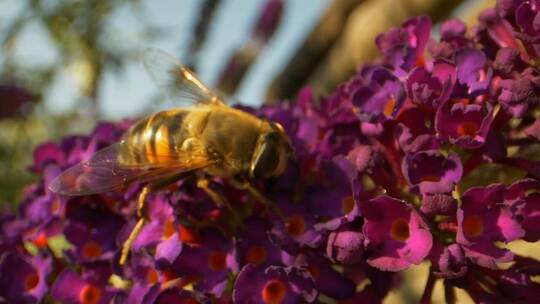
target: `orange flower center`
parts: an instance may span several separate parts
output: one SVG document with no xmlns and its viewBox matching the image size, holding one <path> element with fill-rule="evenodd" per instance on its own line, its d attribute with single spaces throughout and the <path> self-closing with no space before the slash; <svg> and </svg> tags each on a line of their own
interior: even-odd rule
<svg viewBox="0 0 540 304">
<path fill-rule="evenodd" d="M 98 304 L 101 297 L 101 290 L 98 288 L 94 286 L 89 284 L 82 288 L 82 289 L 79 295 L 79 299 L 82 304 Z"/>
<path fill-rule="evenodd" d="M 422 181 L 433 182 L 438 182 L 440 181 L 440 177 L 435 175 L 428 175 L 430 174 L 422 176 Z"/>
<path fill-rule="evenodd" d="M 176 231 L 176 228 L 174 224 L 174 221 L 169 219 L 169 220 L 166 221 L 163 228 L 163 239 L 167 239 L 171 237 Z"/>
<path fill-rule="evenodd" d="M 158 282 L 159 280 L 159 276 L 156 270 L 154 269 L 149 269 L 146 276 L 147 282 L 150 284 L 154 284 Z"/>
<path fill-rule="evenodd" d="M 246 259 L 248 263 L 257 265 L 263 263 L 267 258 L 268 253 L 265 247 L 263 246 L 252 246 L 247 250 Z"/>
<path fill-rule="evenodd" d="M 400 219 L 395 220 L 392 224 L 390 233 L 393 239 L 397 240 L 402 242 L 407 240 L 409 238 L 410 234 L 409 228 L 408 221 L 402 218 L 398 218 Z"/>
<path fill-rule="evenodd" d="M 463 122 L 457 126 L 457 133 L 462 136 L 473 136 L 477 134 L 478 128 L 477 124 L 473 122 Z"/>
<path fill-rule="evenodd" d="M 33 240 L 33 243 L 39 248 L 45 248 L 48 244 L 48 240 L 47 236 L 45 232 L 40 232 L 37 237 Z"/>
<path fill-rule="evenodd" d="M 210 254 L 208 258 L 208 267 L 213 271 L 219 271 L 223 270 L 226 266 L 226 253 L 219 251 L 215 251 Z"/>
<path fill-rule="evenodd" d="M 164 271 L 163 274 L 163 278 L 164 282 L 168 282 L 177 278 L 177 276 L 172 272 L 168 271 Z"/>
<path fill-rule="evenodd" d="M 385 106 L 383 111 L 386 116 L 391 116 L 394 110 L 394 109 L 396 102 L 394 98 L 390 98 L 392 99 L 388 100 Z"/>
<path fill-rule="evenodd" d="M 94 241 L 90 241 L 86 243 L 85 243 L 82 248 L 82 255 L 86 258 L 90 259 L 95 258 L 101 256 L 103 250 L 101 246 L 101 245 Z"/>
<path fill-rule="evenodd" d="M 179 236 L 180 240 L 184 243 L 191 244 L 197 243 L 197 237 L 196 233 L 192 230 L 182 225 L 180 225 L 179 228 Z"/>
<path fill-rule="evenodd" d="M 38 285 L 39 281 L 39 276 L 37 272 L 35 271 L 34 271 L 27 276 L 26 277 L 24 283 L 25 281 L 25 287 L 26 291 L 29 291 L 33 289 Z"/>
<path fill-rule="evenodd" d="M 351 212 L 354 208 L 355 204 L 354 198 L 351 196 L 349 196 L 342 199 L 342 210 L 343 214 L 347 214 Z"/>
<path fill-rule="evenodd" d="M 305 223 L 302 217 L 300 216 L 293 216 L 291 217 L 290 217 L 285 225 L 285 227 L 288 233 L 294 237 L 298 237 L 298 236 L 302 235 L 305 230 Z"/>
<path fill-rule="evenodd" d="M 466 217 L 463 222 L 463 230 L 464 234 L 468 237 L 476 237 L 482 234 L 483 230 L 483 223 L 482 218 L 478 215 L 473 215 Z"/>
<path fill-rule="evenodd" d="M 265 304 L 278 304 L 285 298 L 286 292 L 286 288 L 285 284 L 278 280 L 274 280 L 267 282 L 263 289 L 261 293 L 262 299 Z"/>
<path fill-rule="evenodd" d="M 416 66 L 420 67 L 424 67 L 425 65 L 425 59 L 423 55 L 419 55 L 418 57 L 417 55 L 416 62 Z"/>
</svg>

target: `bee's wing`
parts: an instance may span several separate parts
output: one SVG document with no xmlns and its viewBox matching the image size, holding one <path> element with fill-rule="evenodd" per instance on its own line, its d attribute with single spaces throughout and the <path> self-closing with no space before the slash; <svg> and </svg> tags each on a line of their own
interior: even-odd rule
<svg viewBox="0 0 540 304">
<path fill-rule="evenodd" d="M 151 48 L 144 51 L 142 57 L 143 63 L 148 73 L 160 89 L 164 91 L 170 101 L 180 101 L 187 105 L 210 104 L 221 105 L 225 105 L 222 99 L 215 93 L 207 87 L 197 77 L 193 72 L 179 62 L 175 57 L 160 50 Z"/>
<path fill-rule="evenodd" d="M 130 183 L 137 181 L 142 182 L 146 182 L 168 177 L 173 175 L 206 167 L 212 164 L 212 161 L 207 158 L 203 153 L 189 153 L 189 155 L 160 155 L 161 161 L 168 159 L 171 161 L 165 161 L 159 164 L 153 164 L 146 161 L 126 164 L 119 161 L 119 152 L 126 148 L 126 143 L 122 141 L 105 148 L 97 152 L 87 161 L 82 162 L 66 170 L 53 180 L 49 186 L 52 191 L 64 195 L 85 195 L 125 189 Z"/>
</svg>

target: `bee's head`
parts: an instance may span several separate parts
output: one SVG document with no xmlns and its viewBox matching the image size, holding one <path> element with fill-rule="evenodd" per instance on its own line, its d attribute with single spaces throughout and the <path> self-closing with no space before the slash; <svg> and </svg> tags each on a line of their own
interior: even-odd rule
<svg viewBox="0 0 540 304">
<path fill-rule="evenodd" d="M 285 132 L 283 127 L 278 123 L 267 121 L 268 128 L 262 128 L 265 130 L 259 135 L 251 161 L 250 170 L 250 176 L 254 178 L 267 178 L 279 176 L 281 174 L 285 171 L 289 159 L 294 153 L 290 140 Z"/>
</svg>

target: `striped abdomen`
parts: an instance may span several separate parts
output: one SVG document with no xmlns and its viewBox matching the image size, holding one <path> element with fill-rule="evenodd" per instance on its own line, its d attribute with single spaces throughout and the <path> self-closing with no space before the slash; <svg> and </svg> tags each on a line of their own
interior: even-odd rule
<svg viewBox="0 0 540 304">
<path fill-rule="evenodd" d="M 190 111 L 182 109 L 173 110 L 158 112 L 138 122 L 130 128 L 124 136 L 125 148 L 119 153 L 120 161 L 125 164 L 170 164 L 176 162 L 177 150 L 182 144 L 188 135 L 183 125 L 185 119 Z"/>
</svg>

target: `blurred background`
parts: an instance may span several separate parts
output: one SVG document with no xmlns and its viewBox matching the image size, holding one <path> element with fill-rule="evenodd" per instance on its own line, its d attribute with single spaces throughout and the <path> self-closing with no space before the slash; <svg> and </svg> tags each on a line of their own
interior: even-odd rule
<svg viewBox="0 0 540 304">
<path fill-rule="evenodd" d="M 253 106 L 293 99 L 300 88 L 309 84 L 319 97 L 328 93 L 354 73 L 359 65 L 369 62 L 379 55 L 373 41 L 377 34 L 398 25 L 411 16 L 423 14 L 432 16 L 435 36 L 438 22 L 450 16 L 461 18 L 470 26 L 474 25 L 478 12 L 495 4 L 495 0 L 233 0 L 226 1 L 214 0 L 0 0 L 0 204 L 15 206 L 23 188 L 35 178 L 26 168 L 31 164 L 33 149 L 42 142 L 56 140 L 68 134 L 83 134 L 89 132 L 97 121 L 138 117 L 175 104 L 166 101 L 151 82 L 139 60 L 141 51 L 149 47 L 155 47 L 174 55 L 200 75 L 202 80 L 231 98 L 233 103 L 238 102 Z M 412 267 L 410 277 L 419 278 L 407 281 L 405 287 L 393 295 L 395 301 L 417 299 L 415 284 L 422 288 L 425 283 L 424 269 Z"/>
<path fill-rule="evenodd" d="M 481 8 L 495 4 L 493 0 L 448 1 L 444 0 L 235 0 L 226 1 L 215 0 L 0 0 L 0 203 L 18 201 L 23 186 L 33 179 L 26 169 L 31 162 L 32 150 L 37 144 L 69 134 L 86 133 L 100 120 L 118 120 L 129 117 L 138 117 L 175 104 L 166 102 L 151 82 L 140 62 L 140 52 L 149 47 L 155 47 L 174 55 L 200 75 L 202 80 L 231 98 L 233 103 L 240 102 L 253 106 L 294 98 L 299 89 L 306 85 L 312 86 L 317 95 L 325 95 L 353 74 L 359 65 L 374 59 L 378 54 L 373 41 L 377 34 L 401 23 L 410 16 L 425 14 L 432 16 L 434 23 L 449 16 L 456 16 L 471 24 Z"/>
</svg>

